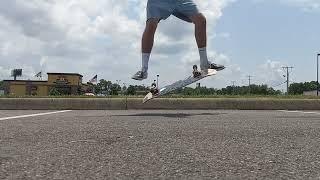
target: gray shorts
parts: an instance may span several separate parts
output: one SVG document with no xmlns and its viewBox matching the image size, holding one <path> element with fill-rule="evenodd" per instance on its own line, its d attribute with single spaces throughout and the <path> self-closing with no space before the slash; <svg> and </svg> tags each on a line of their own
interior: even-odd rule
<svg viewBox="0 0 320 180">
<path fill-rule="evenodd" d="M 166 19 L 171 15 L 173 15 L 183 20 L 188 22 L 192 22 L 190 18 L 189 17 L 194 15 L 199 14 L 199 11 L 196 4 L 191 0 L 148 0 L 147 7 L 147 20 L 151 19 L 152 18 L 162 19 Z"/>
</svg>

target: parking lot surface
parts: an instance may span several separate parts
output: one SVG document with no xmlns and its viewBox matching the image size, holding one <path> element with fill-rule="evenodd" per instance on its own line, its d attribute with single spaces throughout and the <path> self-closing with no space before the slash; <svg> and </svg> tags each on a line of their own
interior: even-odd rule
<svg viewBox="0 0 320 180">
<path fill-rule="evenodd" d="M 212 110 L 164 111 L 160 110 L 146 111 L 131 110 L 129 111 L 65 111 L 61 112 L 47 111 L 0 111 L 0 179 L 146 179 L 173 178 L 184 179 L 320 179 L 320 112 L 286 111 L 216 111 Z"/>
</svg>

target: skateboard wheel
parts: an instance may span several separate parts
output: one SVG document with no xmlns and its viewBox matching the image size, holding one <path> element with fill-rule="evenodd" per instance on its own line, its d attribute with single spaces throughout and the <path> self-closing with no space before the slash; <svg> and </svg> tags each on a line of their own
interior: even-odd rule
<svg viewBox="0 0 320 180">
<path fill-rule="evenodd" d="M 198 69 L 197 65 L 193 65 L 193 70 L 197 70 Z"/>
</svg>

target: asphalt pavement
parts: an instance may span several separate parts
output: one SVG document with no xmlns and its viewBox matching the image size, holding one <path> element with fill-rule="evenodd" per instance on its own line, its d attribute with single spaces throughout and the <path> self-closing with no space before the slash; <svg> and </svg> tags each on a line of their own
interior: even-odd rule
<svg viewBox="0 0 320 180">
<path fill-rule="evenodd" d="M 307 112 L 299 111 L 295 112 L 281 111 L 217 111 L 213 110 L 163 111 L 145 111 L 131 110 L 129 111 L 70 111 L 47 114 L 41 114 L 55 111 L 0 111 L 0 179 L 320 179 L 320 112 Z M 31 115 L 35 115 L 23 117 L 20 115 Z"/>
</svg>

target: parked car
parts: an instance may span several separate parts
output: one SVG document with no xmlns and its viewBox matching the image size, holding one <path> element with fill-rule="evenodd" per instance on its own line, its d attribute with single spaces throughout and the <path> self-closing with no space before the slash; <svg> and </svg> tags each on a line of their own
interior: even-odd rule
<svg viewBox="0 0 320 180">
<path fill-rule="evenodd" d="M 85 96 L 95 96 L 95 94 L 91 93 L 85 93 Z"/>
</svg>

